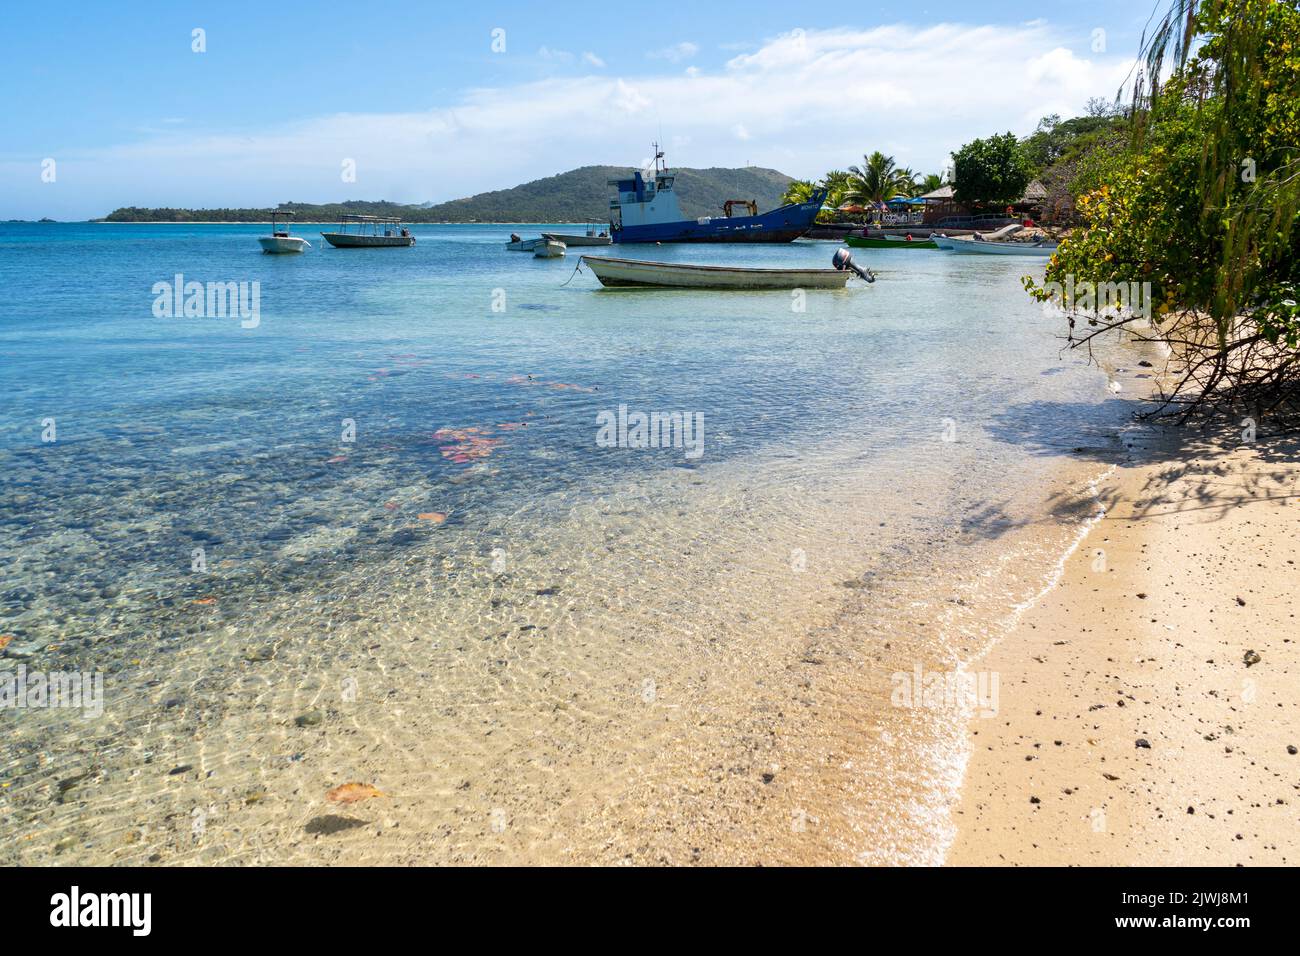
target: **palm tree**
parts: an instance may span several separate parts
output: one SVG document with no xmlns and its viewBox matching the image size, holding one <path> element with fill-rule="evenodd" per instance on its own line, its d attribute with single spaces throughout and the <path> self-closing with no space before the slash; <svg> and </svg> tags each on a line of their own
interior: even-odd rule
<svg viewBox="0 0 1300 956">
<path fill-rule="evenodd" d="M 917 174 L 909 167 L 898 170 L 899 184 L 899 195 L 908 198 L 910 198 L 918 194 Z"/>
<path fill-rule="evenodd" d="M 826 205 L 834 209 L 844 204 L 846 195 L 850 187 L 851 176 L 848 172 L 841 170 L 832 170 L 825 175 L 821 181 L 821 186 L 827 190 Z"/>
<path fill-rule="evenodd" d="M 793 180 L 787 187 L 781 199 L 782 204 L 791 204 L 810 202 L 818 187 L 811 180 Z"/>
<path fill-rule="evenodd" d="M 937 173 L 933 173 L 924 175 L 917 187 L 919 194 L 923 195 L 941 188 L 944 184 L 944 180 L 942 175 Z"/>
<path fill-rule="evenodd" d="M 864 206 L 880 204 L 899 196 L 910 196 L 915 187 L 911 170 L 897 168 L 893 158 L 876 151 L 869 156 L 864 156 L 864 167 L 850 166 L 849 171 L 849 183 L 844 198 L 846 202 Z"/>
</svg>

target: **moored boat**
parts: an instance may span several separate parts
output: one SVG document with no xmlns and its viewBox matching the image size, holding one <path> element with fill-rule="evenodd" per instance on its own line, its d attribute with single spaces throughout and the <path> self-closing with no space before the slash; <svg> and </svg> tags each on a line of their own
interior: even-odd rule
<svg viewBox="0 0 1300 956">
<path fill-rule="evenodd" d="M 836 262 L 844 264 L 843 268 L 827 269 L 752 268 L 651 261 L 589 255 L 582 255 L 581 261 L 589 266 L 602 285 L 609 287 L 645 287 L 748 290 L 812 288 L 817 289 L 843 288 L 854 273 L 871 281 L 870 274 L 850 265 L 852 259 L 837 257 Z"/>
<path fill-rule="evenodd" d="M 1057 251 L 1058 243 L 1044 240 L 1036 243 L 1011 241 L 992 241 L 963 237 L 948 238 L 946 244 L 939 247 L 952 251 L 966 253 L 1050 257 Z"/>
<path fill-rule="evenodd" d="M 589 224 L 585 235 L 564 234 L 547 232 L 542 233 L 543 238 L 562 242 L 569 246 L 589 247 L 610 245 L 613 241 L 606 230 L 597 224 Z"/>
<path fill-rule="evenodd" d="M 546 241 L 546 238 L 522 239 L 516 234 L 512 234 L 510 239 L 506 244 L 506 251 L 517 251 L 532 252 L 540 244 Z"/>
<path fill-rule="evenodd" d="M 825 190 L 816 191 L 809 202 L 789 204 L 759 215 L 753 201 L 730 200 L 724 205 L 724 216 L 705 216 L 691 221 L 683 217 L 675 190 L 676 176 L 662 163 L 664 155 L 655 143 L 655 166 L 653 178 L 648 180 L 638 169 L 629 177 L 609 180 L 607 184 L 616 188 L 617 196 L 610 202 L 611 236 L 614 243 L 663 242 L 789 242 L 803 235 L 812 226 L 825 198 Z M 751 216 L 732 216 L 732 208 L 737 205 L 746 207 Z"/>
<path fill-rule="evenodd" d="M 889 236 L 883 237 L 871 237 L 848 235 L 843 239 L 847 245 L 858 248 L 887 249 L 911 248 L 918 249 L 935 249 L 939 248 L 937 244 L 929 238 L 919 239 L 908 237 Z"/>
<path fill-rule="evenodd" d="M 534 248 L 533 253 L 536 258 L 556 258 L 565 256 L 566 252 L 566 245 L 562 242 L 550 239 L 539 242 Z"/>
<path fill-rule="evenodd" d="M 271 213 L 271 235 L 257 237 L 264 253 L 273 254 L 299 253 L 310 247 L 308 241 L 303 238 L 290 235 L 287 220 L 294 217 L 294 213 L 276 210 Z"/>
<path fill-rule="evenodd" d="M 401 225 L 401 218 L 360 215 L 342 215 L 340 219 L 340 228 L 338 232 L 321 232 L 322 237 L 333 246 L 342 248 L 413 246 L 416 240 L 409 230 Z"/>
</svg>

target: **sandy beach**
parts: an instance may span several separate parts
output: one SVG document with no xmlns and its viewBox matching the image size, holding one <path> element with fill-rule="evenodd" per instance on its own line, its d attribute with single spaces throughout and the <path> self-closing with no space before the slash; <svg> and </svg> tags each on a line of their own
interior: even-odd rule
<svg viewBox="0 0 1300 956">
<path fill-rule="evenodd" d="M 1295 613 L 1300 584 L 1300 472 L 1294 440 L 1207 440 L 1199 433 L 1132 433 L 1129 461 L 1117 467 L 1100 489 L 1107 512 L 1068 560 L 1059 581 L 973 669 L 999 673 L 1001 692 L 997 716 L 971 719 L 972 754 L 955 815 L 958 834 L 945 859 L 951 865 L 1288 865 L 1300 858 L 1300 700 L 1300 626 Z"/>
</svg>

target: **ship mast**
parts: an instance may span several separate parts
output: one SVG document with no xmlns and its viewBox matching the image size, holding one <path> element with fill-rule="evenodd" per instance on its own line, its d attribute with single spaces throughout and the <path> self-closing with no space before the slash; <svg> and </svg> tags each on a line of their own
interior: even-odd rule
<svg viewBox="0 0 1300 956">
<path fill-rule="evenodd" d="M 656 176 L 661 172 L 666 172 L 666 168 L 665 154 L 660 148 L 658 142 L 653 142 L 652 147 L 654 151 L 654 159 Z"/>
</svg>

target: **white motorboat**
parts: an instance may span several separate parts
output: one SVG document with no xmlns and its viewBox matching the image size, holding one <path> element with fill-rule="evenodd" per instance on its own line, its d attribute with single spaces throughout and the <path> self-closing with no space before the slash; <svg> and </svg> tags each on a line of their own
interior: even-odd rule
<svg viewBox="0 0 1300 956">
<path fill-rule="evenodd" d="M 540 258 L 556 258 L 566 256 L 566 243 L 554 240 L 542 239 L 534 248 L 533 252 L 535 257 Z"/>
<path fill-rule="evenodd" d="M 516 234 L 512 234 L 510 241 L 506 245 L 507 251 L 517 251 L 532 252 L 540 244 L 546 241 L 544 238 L 526 239 L 522 239 Z"/>
<path fill-rule="evenodd" d="M 946 239 L 946 244 L 941 244 L 936 240 L 941 249 L 964 253 L 1050 257 L 1057 251 L 1058 243 L 1045 240 L 1039 242 L 995 241 L 963 237 Z"/>
<path fill-rule="evenodd" d="M 258 241 L 265 253 L 279 254 L 288 253 L 299 253 L 310 247 L 309 243 L 303 238 L 290 235 L 288 223 L 283 221 L 293 218 L 294 213 L 282 211 L 273 211 L 271 218 L 271 235 L 258 237 Z"/>
<path fill-rule="evenodd" d="M 837 269 L 785 269 L 736 267 L 639 260 L 589 255 L 582 256 L 581 261 L 589 265 L 602 285 L 610 287 L 652 287 L 751 290 L 771 289 L 844 288 L 852 274 L 856 274 L 868 281 L 875 281 L 870 273 L 853 265 L 846 249 L 836 254 Z"/>
</svg>

